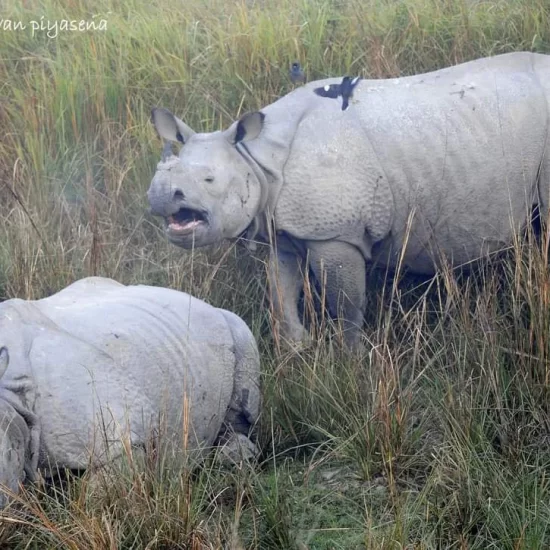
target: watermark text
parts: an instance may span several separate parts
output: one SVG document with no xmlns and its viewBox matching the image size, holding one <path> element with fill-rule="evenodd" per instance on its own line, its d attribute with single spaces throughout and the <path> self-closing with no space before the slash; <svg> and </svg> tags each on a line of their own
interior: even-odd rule
<svg viewBox="0 0 550 550">
<path fill-rule="evenodd" d="M 107 20 L 95 15 L 88 19 L 72 20 L 68 19 L 50 20 L 43 16 L 37 19 L 26 22 L 10 19 L 0 19 L 0 32 L 30 32 L 33 38 L 40 33 L 46 34 L 47 37 L 54 39 L 64 32 L 94 32 L 98 31 L 103 32 L 107 30 Z"/>
</svg>

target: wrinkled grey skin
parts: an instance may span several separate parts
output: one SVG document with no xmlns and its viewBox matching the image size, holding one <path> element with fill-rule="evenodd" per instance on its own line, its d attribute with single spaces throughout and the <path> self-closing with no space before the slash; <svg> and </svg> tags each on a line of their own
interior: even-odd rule
<svg viewBox="0 0 550 550">
<path fill-rule="evenodd" d="M 366 261 L 395 267 L 400 263 L 414 272 L 432 274 L 444 260 L 455 266 L 466 264 L 510 243 L 514 232 L 524 225 L 534 205 L 539 205 L 544 218 L 548 205 L 550 169 L 549 142 L 550 56 L 530 53 L 510 53 L 407 78 L 359 81 L 348 109 L 342 113 L 339 101 L 314 95 L 313 88 L 341 82 L 341 77 L 308 83 L 258 112 L 248 115 L 224 131 L 197 135 L 181 121 L 163 111 L 154 111 L 154 125 L 165 140 L 185 142 L 177 156 L 172 155 L 158 165 L 148 193 L 152 212 L 172 222 L 166 224 L 167 237 L 175 244 L 190 249 L 241 236 L 242 232 L 272 241 L 270 285 L 284 335 L 291 340 L 300 340 L 305 333 L 297 311 L 302 265 L 306 253 L 318 281 L 325 281 L 329 309 L 342 318 L 348 345 L 358 344 L 366 300 L 365 275 Z M 203 219 L 189 224 L 171 218 L 182 207 L 200 210 Z"/>
<path fill-rule="evenodd" d="M 78 281 L 51 297 L 37 301 L 9 300 L 0 304 L 0 461 L 0 484 L 17 493 L 18 484 L 25 479 L 34 480 L 41 469 L 47 478 L 55 467 L 84 470 L 91 464 L 105 464 L 124 454 L 124 440 L 142 450 L 156 433 L 161 433 L 158 443 L 176 453 L 184 448 L 200 459 L 211 445 L 222 444 L 228 457 L 248 456 L 257 449 L 247 437 L 259 414 L 259 356 L 256 343 L 246 324 L 233 313 L 213 307 L 187 294 L 164 288 L 144 286 L 125 286 L 109 279 L 93 277 Z M 7 495 L 0 490 L 0 506 L 6 505 Z"/>
<path fill-rule="evenodd" d="M 25 456 L 30 440 L 30 429 L 24 418 L 10 402 L 10 400 L 5 398 L 8 392 L 0 385 L 0 479 L 11 492 L 17 492 L 19 483 L 24 479 Z M 3 347 L 0 351 L 0 381 L 8 366 L 9 360 L 7 348 Z M 0 508 L 4 507 L 8 500 L 5 493 L 0 492 Z"/>
</svg>

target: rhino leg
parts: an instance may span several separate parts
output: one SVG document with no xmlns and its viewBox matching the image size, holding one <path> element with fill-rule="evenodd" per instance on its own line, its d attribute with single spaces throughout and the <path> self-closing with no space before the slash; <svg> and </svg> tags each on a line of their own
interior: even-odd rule
<svg viewBox="0 0 550 550">
<path fill-rule="evenodd" d="M 289 342 L 300 342 L 308 340 L 308 333 L 301 321 L 298 312 L 298 302 L 303 285 L 302 260 L 295 254 L 278 250 L 277 252 L 272 252 L 269 263 L 268 277 L 271 303 L 273 308 L 275 318 L 280 324 L 281 335 Z"/>
<path fill-rule="evenodd" d="M 249 328 L 241 318 L 231 312 L 224 310 L 222 312 L 227 321 L 234 340 L 235 365 L 233 376 L 233 393 L 225 417 L 219 441 L 223 445 L 225 455 L 232 457 L 238 456 L 249 458 L 257 455 L 259 451 L 254 443 L 249 439 L 258 419 L 260 410 L 260 358 L 256 342 Z"/>
<path fill-rule="evenodd" d="M 321 285 L 326 284 L 325 289 L 328 306 L 331 315 L 341 320 L 345 343 L 352 349 L 360 349 L 360 338 L 366 304 L 366 270 L 364 257 L 357 248 L 347 243 L 337 241 L 307 242 L 310 264 L 317 280 Z"/>
<path fill-rule="evenodd" d="M 0 509 L 4 507 L 9 502 L 9 497 L 3 489 L 6 488 L 12 493 L 17 493 L 19 485 L 25 478 L 25 460 L 30 438 L 30 431 L 22 416 L 18 414 L 14 408 L 6 402 L 0 401 Z"/>
</svg>

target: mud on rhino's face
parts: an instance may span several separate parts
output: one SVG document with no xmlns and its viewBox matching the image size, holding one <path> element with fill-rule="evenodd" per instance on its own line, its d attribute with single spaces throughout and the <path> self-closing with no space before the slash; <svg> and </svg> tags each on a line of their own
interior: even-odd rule
<svg viewBox="0 0 550 550">
<path fill-rule="evenodd" d="M 195 134 L 181 121 L 165 110 L 156 108 L 153 112 L 153 121 L 160 136 L 166 140 L 163 157 L 157 168 L 147 194 L 152 213 L 164 218 L 166 235 L 172 243 L 185 248 L 201 247 L 239 236 L 249 225 L 257 212 L 260 200 L 260 187 L 252 168 L 236 147 L 237 143 L 256 137 L 261 130 L 263 115 L 255 112 L 247 122 L 245 117 L 226 131 L 206 134 Z M 178 141 L 183 144 L 178 156 L 172 154 L 170 141 Z"/>
</svg>

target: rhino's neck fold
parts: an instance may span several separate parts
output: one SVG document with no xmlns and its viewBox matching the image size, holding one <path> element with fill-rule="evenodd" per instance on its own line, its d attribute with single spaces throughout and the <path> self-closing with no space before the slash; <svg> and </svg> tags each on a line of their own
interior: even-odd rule
<svg viewBox="0 0 550 550">
<path fill-rule="evenodd" d="M 241 235 L 248 242 L 247 247 L 253 252 L 257 247 L 255 242 L 258 238 L 263 241 L 270 241 L 271 237 L 273 221 L 273 212 L 269 205 L 276 204 L 277 198 L 282 186 L 282 179 L 254 159 L 245 145 L 241 144 L 239 148 L 239 152 L 253 170 L 261 189 L 260 203 L 254 217 L 249 225 Z"/>
<path fill-rule="evenodd" d="M 254 230 L 256 234 L 261 234 L 265 239 L 269 234 L 278 198 L 284 183 L 284 167 L 289 157 L 291 147 L 298 127 L 303 118 L 307 114 L 309 103 L 305 97 L 312 92 L 305 89 L 298 89 L 263 109 L 265 116 L 264 128 L 258 138 L 245 144 L 241 143 L 237 146 L 239 152 L 252 169 L 261 187 L 261 198 L 259 207 L 254 219 L 250 225 Z M 248 236 L 252 233 L 247 230 Z"/>
<path fill-rule="evenodd" d="M 258 213 L 263 212 L 269 199 L 269 194 L 270 192 L 268 179 L 270 175 L 269 168 L 261 165 L 260 163 L 253 158 L 245 144 L 242 143 L 238 145 L 238 151 L 247 163 L 252 169 L 259 183 L 261 191 L 260 204 L 259 203 Z"/>
</svg>

